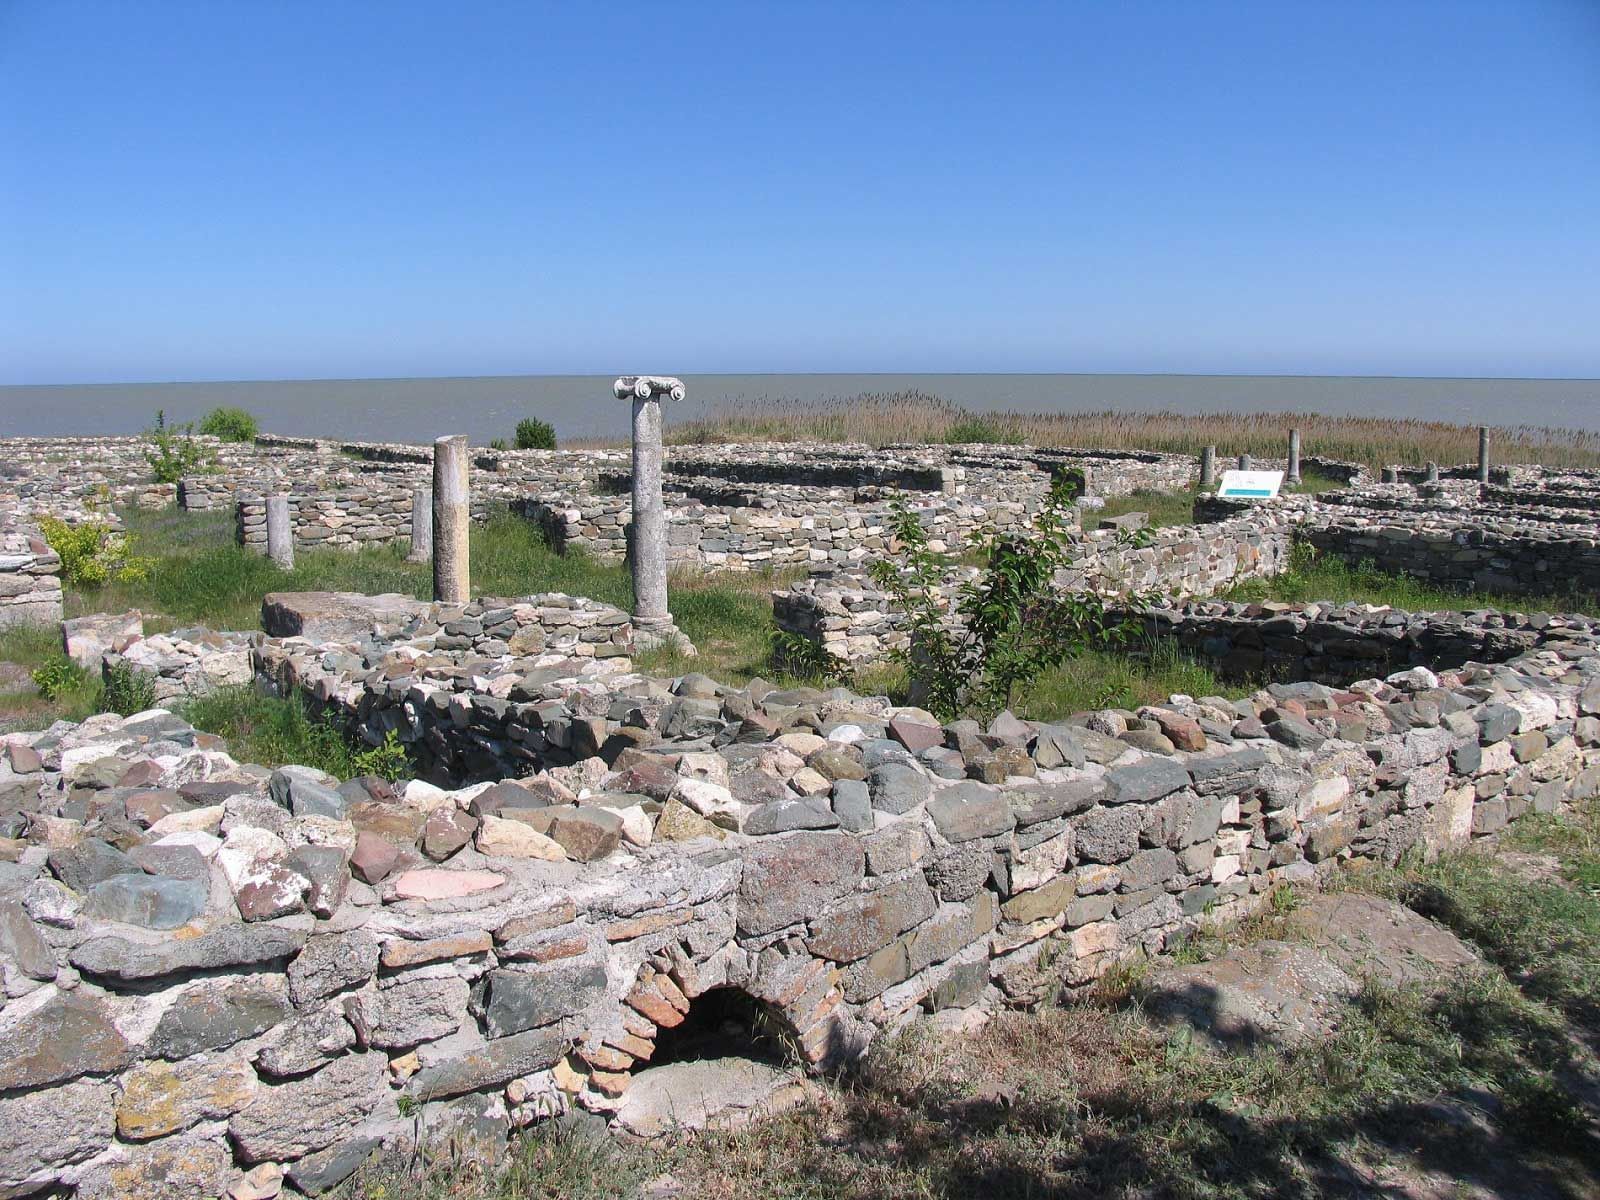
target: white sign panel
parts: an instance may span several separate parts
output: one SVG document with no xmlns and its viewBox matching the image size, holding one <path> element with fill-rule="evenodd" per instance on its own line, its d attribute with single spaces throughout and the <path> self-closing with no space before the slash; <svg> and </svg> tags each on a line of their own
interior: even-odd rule
<svg viewBox="0 0 1600 1200">
<path fill-rule="evenodd" d="M 1281 471 L 1228 470 L 1223 473 L 1217 495 L 1221 497 L 1246 498 L 1268 498 L 1277 496 L 1285 474 Z"/>
</svg>

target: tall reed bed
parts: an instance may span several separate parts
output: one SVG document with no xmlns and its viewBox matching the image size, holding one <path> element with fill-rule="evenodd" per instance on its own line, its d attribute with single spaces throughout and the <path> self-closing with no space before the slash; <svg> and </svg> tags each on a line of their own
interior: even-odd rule
<svg viewBox="0 0 1600 1200">
<path fill-rule="evenodd" d="M 1477 426 L 1435 421 L 1286 412 L 1189 414 L 1104 411 L 1072 414 L 972 412 L 946 399 L 913 390 L 833 398 L 820 403 L 764 397 L 670 428 L 667 440 L 679 444 L 761 441 L 828 441 L 884 444 L 972 441 L 1198 454 L 1205 445 L 1215 445 L 1223 459 L 1245 453 L 1264 458 L 1284 458 L 1289 427 L 1301 429 L 1303 453 L 1365 463 L 1375 471 L 1389 465 L 1419 465 L 1431 461 L 1447 466 L 1477 461 Z M 1520 424 L 1493 428 L 1491 458 L 1498 463 L 1528 463 L 1559 467 L 1600 467 L 1600 432 Z"/>
</svg>

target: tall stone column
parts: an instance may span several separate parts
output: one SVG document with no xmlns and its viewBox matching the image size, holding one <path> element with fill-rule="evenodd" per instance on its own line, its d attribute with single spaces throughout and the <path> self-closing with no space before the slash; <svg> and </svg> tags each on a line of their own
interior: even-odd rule
<svg viewBox="0 0 1600 1200">
<path fill-rule="evenodd" d="M 432 505 L 434 542 L 433 569 L 435 600 L 448 603 L 466 603 L 470 592 L 469 547 L 470 515 L 469 449 L 466 435 L 451 435 L 435 439 L 434 448 Z"/>
<path fill-rule="evenodd" d="M 275 565 L 284 570 L 292 570 L 294 562 L 293 527 L 288 495 L 276 494 L 265 497 L 268 556 Z"/>
<path fill-rule="evenodd" d="M 1200 459 L 1200 470 L 1199 487 L 1208 488 L 1215 484 L 1215 475 L 1216 446 L 1207 444 L 1203 449 Z"/>
<path fill-rule="evenodd" d="M 1288 465 L 1286 479 L 1288 483 L 1298 485 L 1301 481 L 1301 467 L 1300 463 L 1301 449 L 1301 438 L 1299 428 L 1291 428 L 1289 432 Z"/>
<path fill-rule="evenodd" d="M 1480 483 L 1487 483 L 1489 479 L 1489 427 L 1480 425 L 1478 440 L 1478 469 L 1477 476 Z"/>
<path fill-rule="evenodd" d="M 633 620 L 635 646 L 645 648 L 667 644 L 693 654 L 693 647 L 672 621 L 667 601 L 667 517 L 662 495 L 663 437 L 662 396 L 678 402 L 686 394 L 682 382 L 672 377 L 623 376 L 614 383 L 614 396 L 632 401 L 632 527 L 630 551 L 635 598 Z"/>
<path fill-rule="evenodd" d="M 413 488 L 411 519 L 410 546 L 406 561 L 414 563 L 428 562 L 433 557 L 433 510 L 431 489 L 427 487 Z"/>
</svg>

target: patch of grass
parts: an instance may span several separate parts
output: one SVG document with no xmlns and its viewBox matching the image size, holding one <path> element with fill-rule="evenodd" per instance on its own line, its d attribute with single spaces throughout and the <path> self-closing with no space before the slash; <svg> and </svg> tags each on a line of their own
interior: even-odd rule
<svg viewBox="0 0 1600 1200">
<path fill-rule="evenodd" d="M 180 705 L 181 715 L 198 729 L 223 737 L 235 759 L 271 767 L 293 764 L 315 767 L 345 780 L 361 774 L 386 774 L 395 765 L 382 746 L 374 750 L 353 744 L 335 724 L 312 717 L 299 696 L 283 699 L 262 696 L 247 686 L 222 689 Z"/>
<path fill-rule="evenodd" d="M 913 1029 L 877 1045 L 860 1075 L 816 1106 L 737 1133 L 701 1134 L 672 1172 L 697 1198 L 739 1200 L 755 1197 L 994 1197 L 1000 1200 L 1131 1195 L 1173 1198 L 1362 1195 L 1350 1167 L 1414 1153 L 1422 1140 L 1430 1164 L 1449 1169 L 1484 1156 L 1483 1148 L 1463 1154 L 1427 1115 L 1440 1096 L 1490 1091 L 1515 1142 L 1496 1141 L 1491 1153 L 1513 1156 L 1520 1181 L 1555 1173 L 1591 1182 L 1597 1159 L 1578 1107 L 1557 1079 L 1571 1057 L 1550 1015 L 1486 972 L 1433 997 L 1368 986 L 1331 1041 L 1298 1049 L 1268 1046 L 1246 1052 L 1219 1051 L 1184 1033 L 1151 1025 L 1131 1006 L 1094 1000 L 997 1017 L 976 1034 L 941 1040 Z"/>
<path fill-rule="evenodd" d="M 100 681 L 71 662 L 63 652 L 60 632 L 56 626 L 24 625 L 0 630 L 0 730 L 30 730 L 44 728 L 57 719 L 80 721 L 99 710 Z M 35 673 L 43 671 L 50 686 L 42 689 Z"/>
<path fill-rule="evenodd" d="M 1584 887 L 1516 878 L 1485 853 L 1465 851 L 1447 854 L 1408 875 L 1402 892 L 1408 903 L 1474 943 L 1526 993 L 1556 1008 L 1600 1040 L 1600 898 Z M 1572 855 L 1565 852 L 1558 854 L 1569 877 L 1588 878 L 1597 866 L 1592 854 Z M 1582 819 L 1593 828 L 1592 810 Z"/>
<path fill-rule="evenodd" d="M 263 556 L 248 553 L 234 542 L 233 519 L 226 513 L 144 512 L 130 510 L 124 517 L 133 544 L 150 565 L 145 579 L 109 584 L 95 591 L 68 590 L 66 615 L 134 609 L 157 616 L 146 628 L 153 631 L 196 621 L 218 629 L 256 629 L 262 596 L 271 591 L 344 590 L 372 593 L 396 592 L 424 599 L 432 594 L 431 566 L 406 562 L 402 543 L 353 551 L 330 550 L 298 551 L 293 571 L 280 571 Z M 585 595 L 626 608 L 631 606 L 631 583 L 624 567 L 603 565 L 580 555 L 560 555 L 551 550 L 536 526 L 506 514 L 472 529 L 471 553 L 474 595 L 513 596 L 548 591 Z"/>
<path fill-rule="evenodd" d="M 1014 710 L 1026 719 L 1056 720 L 1074 713 L 1102 708 L 1136 709 L 1142 705 L 1166 702 L 1171 695 L 1242 697 L 1251 689 L 1222 682 L 1207 666 L 1187 656 L 1172 642 L 1156 642 L 1145 648 L 1135 648 L 1131 651 L 1086 651 L 1040 676 Z"/>
<path fill-rule="evenodd" d="M 1097 528 L 1099 520 L 1120 516 L 1130 512 L 1143 512 L 1147 514 L 1149 527 L 1159 527 L 1194 524 L 1193 507 L 1195 491 L 1162 492 L 1140 489 L 1128 494 L 1108 498 L 1103 508 L 1083 511 L 1082 519 L 1085 529 Z"/>
<path fill-rule="evenodd" d="M 1353 565 L 1330 555 L 1318 554 L 1302 543 L 1296 546 L 1290 569 L 1275 577 L 1249 580 L 1218 596 L 1222 599 L 1249 602 L 1306 603 L 1320 601 L 1388 606 L 1408 611 L 1446 611 L 1488 608 L 1522 612 L 1541 611 L 1582 613 L 1600 617 L 1600 597 L 1590 594 L 1539 597 L 1513 596 L 1489 592 L 1452 590 L 1408 576 L 1388 573 L 1367 562 Z"/>
<path fill-rule="evenodd" d="M 654 1156 L 640 1148 L 627 1147 L 578 1126 L 545 1121 L 517 1137 L 505 1162 L 496 1169 L 486 1169 L 440 1145 L 411 1161 L 374 1158 L 333 1194 L 336 1200 L 633 1200 L 651 1169 Z"/>
</svg>

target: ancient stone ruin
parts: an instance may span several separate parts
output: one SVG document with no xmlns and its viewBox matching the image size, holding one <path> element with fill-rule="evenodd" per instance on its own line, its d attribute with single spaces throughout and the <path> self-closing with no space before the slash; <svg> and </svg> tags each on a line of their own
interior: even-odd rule
<svg viewBox="0 0 1600 1200">
<path fill-rule="evenodd" d="M 683 449 L 662 466 L 666 561 L 729 569 L 813 563 L 818 571 L 774 596 L 778 622 L 856 663 L 881 658 L 904 632 L 859 567 L 887 549 L 887 496 L 907 492 L 948 547 L 1030 518 L 1062 472 L 1082 479 L 1083 559 L 1065 586 L 1167 594 L 1145 620 L 1225 672 L 1281 680 L 1243 700 L 1180 696 L 1136 712 L 1091 711 L 1055 723 L 952 721 L 843 689 L 729 687 L 699 674 L 664 680 L 638 671 L 639 615 L 561 593 L 433 600 L 282 592 L 265 597 L 261 632 L 152 634 L 116 621 L 68 629 L 85 660 L 132 664 L 159 677 L 163 702 L 237 681 L 304 698 L 366 744 L 402 743 L 419 775 L 404 786 L 247 764 L 164 708 L 0 736 L 0 1191 L 122 1198 L 324 1193 L 371 1156 L 441 1141 L 492 1158 L 514 1130 L 576 1110 L 642 1135 L 661 1132 L 662 1065 L 709 1027 L 732 1053 L 774 1034 L 793 1063 L 812 1072 L 855 1060 L 880 1033 L 922 1016 L 945 1020 L 1089 983 L 1124 957 L 1160 947 L 1202 920 L 1247 913 L 1284 882 L 1311 882 L 1341 863 L 1463 843 L 1600 792 L 1600 622 L 1559 613 L 1410 614 L 1337 605 L 1238 605 L 1206 598 L 1235 580 L 1282 570 L 1296 539 L 1362 558 L 1394 553 L 1429 577 L 1478 583 L 1600 580 L 1595 476 L 1520 468 L 1445 468 L 1437 482 L 1357 483 L 1349 493 L 1197 508 L 1197 524 L 1156 531 L 1144 544 L 1096 527 L 1095 497 L 1188 484 L 1199 466 L 1186 458 L 991 447 L 741 447 Z M 60 586 L 28 521 L 106 492 L 120 502 L 235 508 L 242 542 L 264 549 L 265 495 L 287 493 L 296 547 L 407 539 L 433 450 L 266 439 L 227 451 L 222 473 L 155 494 L 114 444 L 14 442 L 5 563 L 31 619 L 60 617 Z M 648 470 L 614 452 L 472 452 L 472 517 L 503 507 L 540 523 L 562 543 L 621 558 L 629 539 L 628 495 Z"/>
</svg>

